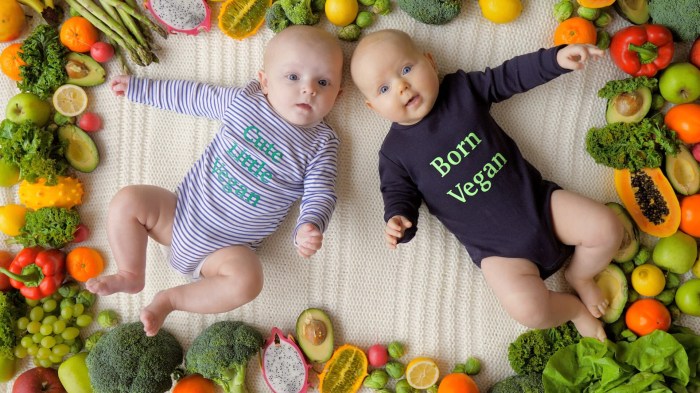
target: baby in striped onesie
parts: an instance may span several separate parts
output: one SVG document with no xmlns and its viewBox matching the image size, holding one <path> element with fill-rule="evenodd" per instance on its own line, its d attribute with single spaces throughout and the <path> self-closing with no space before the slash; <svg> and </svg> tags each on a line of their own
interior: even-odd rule
<svg viewBox="0 0 700 393">
<path fill-rule="evenodd" d="M 276 230 L 288 213 L 292 204 L 301 197 L 300 212 L 294 232 L 294 243 L 300 256 L 308 258 L 321 249 L 324 232 L 334 210 L 337 154 L 339 142 L 334 130 L 322 120 L 333 107 L 341 87 L 343 55 L 337 39 L 323 29 L 307 26 L 290 26 L 272 38 L 265 48 L 263 66 L 256 78 L 243 87 L 223 87 L 187 81 L 150 80 L 124 76 L 114 78 L 111 82 L 112 91 L 133 101 L 172 111 L 219 120 L 222 126 L 174 192 L 152 185 L 130 185 L 119 190 L 110 203 L 108 214 L 108 240 L 118 267 L 117 273 L 88 280 L 86 287 L 94 293 L 105 296 L 117 292 L 136 293 L 144 288 L 147 241 L 149 237 L 169 249 L 169 263 L 179 272 L 194 279 L 189 283 L 160 291 L 139 315 L 147 335 L 156 335 L 170 311 L 179 310 L 200 313 L 220 313 L 232 310 L 253 300 L 262 291 L 263 275 L 261 263 L 255 252 L 261 241 Z"/>
</svg>

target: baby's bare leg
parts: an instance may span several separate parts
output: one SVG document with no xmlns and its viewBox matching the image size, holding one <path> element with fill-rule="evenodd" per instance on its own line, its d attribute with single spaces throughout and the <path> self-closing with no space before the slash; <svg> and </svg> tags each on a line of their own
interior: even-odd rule
<svg viewBox="0 0 700 393">
<path fill-rule="evenodd" d="M 253 300 L 262 291 L 263 281 L 263 273 L 261 264 L 256 254 L 246 246 L 233 246 L 216 251 L 207 258 L 202 267 L 200 280 L 161 291 L 156 294 L 152 302 L 142 310 L 140 318 L 147 336 L 152 336 L 157 333 L 169 313 L 176 310 L 206 314 L 227 312 L 237 308 Z"/>
<path fill-rule="evenodd" d="M 110 203 L 108 210 L 107 230 L 110 247 L 117 265 L 117 271 L 114 275 L 100 276 L 86 281 L 86 288 L 90 291 L 99 295 L 109 295 L 117 292 L 136 293 L 142 290 L 144 286 L 147 242 L 149 236 L 160 243 L 168 245 L 171 243 L 173 222 L 176 202 L 175 194 L 163 188 L 147 185 L 136 185 L 125 187 L 118 191 Z"/>
<path fill-rule="evenodd" d="M 582 336 L 596 338 L 602 341 L 606 336 L 601 322 L 593 317 L 578 297 L 573 294 L 549 291 L 540 276 L 537 267 L 530 261 L 523 259 L 495 257 L 489 257 L 482 260 L 481 267 L 484 276 L 488 284 L 508 314 L 518 322 L 530 328 L 538 328 L 542 329 L 558 326 L 568 321 L 572 321 Z"/>
<path fill-rule="evenodd" d="M 609 264 L 620 245 L 623 237 L 623 227 L 619 220 L 611 209 L 602 204 L 572 192 L 557 189 L 552 195 L 551 206 L 555 232 L 563 243 L 575 246 L 575 250 L 570 263 L 565 273 L 565 277 L 594 317 L 600 317 L 606 311 L 608 304 L 600 289 L 592 279 Z"/>
</svg>

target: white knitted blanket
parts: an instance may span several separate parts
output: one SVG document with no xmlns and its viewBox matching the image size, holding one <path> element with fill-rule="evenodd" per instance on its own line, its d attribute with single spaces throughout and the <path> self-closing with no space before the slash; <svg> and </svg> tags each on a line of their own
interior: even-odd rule
<svg viewBox="0 0 700 393">
<path fill-rule="evenodd" d="M 404 342 L 407 350 L 405 361 L 420 355 L 435 358 L 443 375 L 472 355 L 482 360 L 484 368 L 475 379 L 484 392 L 495 382 L 513 373 L 507 359 L 508 344 L 526 329 L 505 314 L 462 245 L 425 209 L 421 209 L 420 230 L 415 239 L 393 251 L 386 248 L 383 237 L 384 224 L 376 155 L 390 124 L 365 107 L 362 97 L 349 78 L 348 63 L 356 43 L 343 43 L 346 62 L 342 95 L 327 119 L 340 136 L 338 204 L 325 236 L 323 248 L 310 261 L 298 257 L 290 239 L 298 204 L 276 234 L 267 239 L 259 250 L 266 278 L 262 292 L 253 302 L 226 314 L 210 315 L 175 312 L 168 317 L 163 327 L 174 334 L 186 348 L 207 325 L 222 319 L 243 320 L 259 328 L 267 336 L 273 326 L 292 333 L 299 313 L 309 307 L 326 309 L 334 324 L 336 345 L 351 343 L 365 349 L 375 343 Z M 107 262 L 105 275 L 117 271 L 106 237 L 107 204 L 119 188 L 131 184 L 151 184 L 174 190 L 220 126 L 217 122 L 185 116 L 135 104 L 111 94 L 107 83 L 87 89 L 90 101 L 89 110 L 101 114 L 105 127 L 93 135 L 102 159 L 94 173 L 76 175 L 85 183 L 86 198 L 78 209 L 83 222 L 91 228 L 91 237 L 83 244 L 102 250 Z M 494 106 L 493 115 L 519 145 L 524 154 L 549 180 L 601 202 L 618 200 L 613 186 L 612 169 L 597 165 L 584 149 L 584 139 L 589 127 L 604 125 L 605 101 L 596 94 L 606 81 L 627 77 L 607 58 Z M 380 17 L 367 31 L 389 28 L 403 29 L 436 58 L 441 75 L 458 69 L 477 70 L 495 66 L 516 55 L 552 46 L 556 22 L 551 12 L 553 1 L 524 0 L 523 14 L 512 24 L 497 25 L 483 18 L 476 1 L 465 1 L 459 17 L 443 27 L 421 24 L 396 7 L 390 15 Z M 131 68 L 136 76 L 164 79 L 178 78 L 225 85 L 244 85 L 262 65 L 263 48 L 274 33 L 264 27 L 254 36 L 239 42 L 225 36 L 215 27 L 196 36 L 174 35 L 160 41 L 159 64 Z M 156 292 L 187 281 L 167 266 L 156 242 L 149 243 L 145 290 L 135 295 L 119 294 L 98 298 L 97 309 L 116 309 L 124 322 L 137 321 L 141 309 L 150 302 Z M 248 384 L 251 392 L 268 392 L 256 362 L 250 362 Z M 19 92 L 14 83 L 2 75 L 0 82 L 1 103 Z M 0 189 L 0 204 L 17 203 L 17 187 Z M 569 290 L 560 272 L 546 281 L 550 289 Z M 109 79 L 119 73 L 115 59 L 106 65 Z M 608 30 L 612 33 L 627 23 L 618 17 Z M 322 26 L 332 32 L 338 30 L 323 19 Z M 680 46 L 676 57 L 687 54 L 688 47 Z M 33 366 L 23 361 L 23 370 Z"/>
</svg>

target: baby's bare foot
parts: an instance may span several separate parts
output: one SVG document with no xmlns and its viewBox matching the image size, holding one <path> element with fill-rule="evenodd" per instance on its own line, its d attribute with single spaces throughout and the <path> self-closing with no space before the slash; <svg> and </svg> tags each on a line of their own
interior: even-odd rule
<svg viewBox="0 0 700 393">
<path fill-rule="evenodd" d="M 163 324 L 166 317 L 173 309 L 167 296 L 163 291 L 155 295 L 155 299 L 146 307 L 141 311 L 140 319 L 144 326 L 144 330 L 147 336 L 155 336 Z"/>
<path fill-rule="evenodd" d="M 602 342 L 607 338 L 606 334 L 603 327 L 602 322 L 595 318 L 593 318 L 589 315 L 582 315 L 581 317 L 573 320 L 572 321 L 580 334 L 584 337 L 589 337 L 597 339 Z"/>
<path fill-rule="evenodd" d="M 565 273 L 565 277 L 569 283 L 577 293 L 583 303 L 594 318 L 599 318 L 607 311 L 609 304 L 608 300 L 604 296 L 601 290 L 595 282 L 591 279 L 578 280 L 570 277 L 569 275 Z"/>
<path fill-rule="evenodd" d="M 88 280 L 85 285 L 87 289 L 91 292 L 101 296 L 104 296 L 119 292 L 123 292 L 132 294 L 140 292 L 144 286 L 144 278 L 127 272 L 119 272 L 112 275 L 94 277 Z"/>
</svg>

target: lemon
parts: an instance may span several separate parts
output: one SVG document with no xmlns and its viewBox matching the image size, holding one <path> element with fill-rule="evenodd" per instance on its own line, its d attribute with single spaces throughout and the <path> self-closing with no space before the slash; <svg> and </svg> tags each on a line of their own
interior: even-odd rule
<svg viewBox="0 0 700 393">
<path fill-rule="evenodd" d="M 410 386 L 416 389 L 426 389 L 434 385 L 437 381 L 439 377 L 439 370 L 437 365 L 434 360 L 426 357 L 417 357 L 409 362 L 406 368 L 405 375 L 407 381 Z"/>
<path fill-rule="evenodd" d="M 632 273 L 631 280 L 633 288 L 641 295 L 650 297 L 655 296 L 662 292 L 665 286 L 665 278 L 661 269 L 655 265 L 649 264 L 644 264 L 635 268 Z"/>
<path fill-rule="evenodd" d="M 66 84 L 61 86 L 54 92 L 52 100 L 54 107 L 54 109 L 64 116 L 73 117 L 79 115 L 87 108 L 88 102 L 88 98 L 84 89 L 79 86 L 70 84 Z"/>
<path fill-rule="evenodd" d="M 495 23 L 507 23 L 512 21 L 519 17 L 522 11 L 522 4 L 520 0 L 479 0 L 479 3 L 483 16 L 487 19 Z"/>
<path fill-rule="evenodd" d="M 16 236 L 20 234 L 20 230 L 25 224 L 25 217 L 27 210 L 27 208 L 21 205 L 13 204 L 8 204 L 8 205 L 0 207 L 0 231 L 9 236 Z"/>
<path fill-rule="evenodd" d="M 328 20 L 333 24 L 340 27 L 346 26 L 352 23 L 356 18 L 358 13 L 359 7 L 357 0 L 326 0 L 325 7 L 325 13 Z"/>
<path fill-rule="evenodd" d="M 221 7 L 218 17 L 218 25 L 221 31 L 228 36 L 235 39 L 240 40 L 250 36 L 256 33 L 265 20 L 266 10 L 271 6 L 271 0 L 227 0 Z"/>
</svg>

